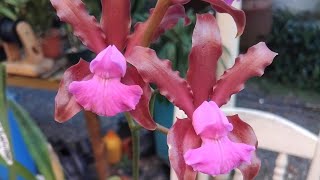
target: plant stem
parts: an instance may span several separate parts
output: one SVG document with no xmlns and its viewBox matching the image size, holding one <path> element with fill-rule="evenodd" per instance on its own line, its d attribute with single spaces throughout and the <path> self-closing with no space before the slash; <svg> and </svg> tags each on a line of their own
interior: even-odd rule
<svg viewBox="0 0 320 180">
<path fill-rule="evenodd" d="M 154 116 L 154 111 L 155 101 L 156 97 L 159 92 L 159 90 L 157 89 L 153 91 L 151 96 L 149 108 L 152 119 Z"/>
<path fill-rule="evenodd" d="M 150 44 L 152 40 L 153 36 L 155 32 L 159 26 L 167 10 L 171 4 L 171 1 L 169 0 L 158 0 L 153 12 L 150 17 L 147 21 L 147 27 L 145 31 L 144 36 L 142 40 L 141 46 L 148 47 Z"/>
<path fill-rule="evenodd" d="M 125 116 L 128 122 L 129 127 L 131 132 L 132 140 L 132 171 L 133 175 L 132 176 L 133 180 L 139 180 L 139 168 L 140 150 L 140 136 L 139 131 L 140 133 L 140 128 L 137 128 L 137 126 L 129 113 L 125 113 Z"/>
<path fill-rule="evenodd" d="M 169 130 L 169 129 L 157 123 L 157 127 L 156 130 L 164 134 L 168 134 Z"/>
<path fill-rule="evenodd" d="M 152 14 L 148 20 L 147 21 L 147 27 L 144 34 L 143 38 L 141 42 L 141 46 L 148 47 L 150 44 L 152 40 L 153 36 L 155 32 L 159 26 L 167 10 L 171 4 L 171 0 L 158 0 L 155 8 Z M 128 122 L 129 127 L 131 132 L 132 140 L 132 150 L 133 155 L 132 164 L 133 180 L 138 180 L 139 178 L 139 169 L 140 149 L 139 151 L 140 145 L 140 137 L 139 132 L 140 128 L 137 128 L 137 126 L 129 113 L 125 113 L 125 116 Z M 155 95 L 151 100 L 151 105 L 150 109 L 151 111 L 152 109 L 151 114 L 153 114 L 154 103 Z"/>
</svg>

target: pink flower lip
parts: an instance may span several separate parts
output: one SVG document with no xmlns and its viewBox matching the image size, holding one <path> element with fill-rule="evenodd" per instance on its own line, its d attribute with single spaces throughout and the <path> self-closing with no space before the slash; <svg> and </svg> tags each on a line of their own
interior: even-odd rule
<svg viewBox="0 0 320 180">
<path fill-rule="evenodd" d="M 91 111 L 99 115 L 106 116 L 113 116 L 121 112 L 133 110 L 139 101 L 143 92 L 140 86 L 134 85 L 129 86 L 124 84 L 120 82 L 121 78 L 125 75 L 126 69 L 126 62 L 125 58 L 121 53 L 114 45 L 110 45 L 102 51 L 91 61 L 90 66 L 90 70 L 93 75 L 91 79 L 79 81 L 73 81 L 69 86 L 69 92 L 74 96 L 77 103 L 81 105 L 85 110 Z"/>
<path fill-rule="evenodd" d="M 226 117 L 216 104 L 215 102 L 211 101 L 209 102 L 205 101 L 196 109 L 193 115 L 193 126 L 196 133 L 200 136 L 202 140 L 202 144 L 199 148 L 195 149 L 191 149 L 187 151 L 184 155 L 185 163 L 193 168 L 194 171 L 197 171 L 212 175 L 216 175 L 228 173 L 233 169 L 239 167 L 243 163 L 250 163 L 251 161 L 252 152 L 256 149 L 254 148 L 256 147 L 242 143 L 237 143 L 233 142 L 228 138 L 228 134 L 233 130 L 233 127 Z"/>
</svg>

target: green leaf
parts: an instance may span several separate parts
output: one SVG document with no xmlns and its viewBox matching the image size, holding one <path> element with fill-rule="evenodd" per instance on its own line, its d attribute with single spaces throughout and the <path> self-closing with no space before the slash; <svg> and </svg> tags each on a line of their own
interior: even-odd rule
<svg viewBox="0 0 320 180">
<path fill-rule="evenodd" d="M 13 165 L 11 165 L 12 170 L 15 172 L 15 176 L 19 175 L 25 179 L 26 180 L 36 180 L 35 176 L 27 169 L 21 164 L 19 162 L 15 161 L 14 161 Z"/>
<path fill-rule="evenodd" d="M 7 136 L 11 153 L 12 158 L 13 156 L 13 147 L 11 141 L 11 134 L 9 126 L 8 118 L 7 113 L 7 108 L 6 89 L 6 74 L 5 67 L 4 65 L 0 63 L 0 122 L 4 130 L 6 136 Z M 14 178 L 15 177 L 13 169 L 12 169 L 11 166 L 8 167 L 9 171 L 9 176 Z"/>
<path fill-rule="evenodd" d="M 17 18 L 17 17 L 13 11 L 8 8 L 4 7 L 5 6 L 0 6 L 0 15 L 2 15 L 13 20 L 16 20 Z"/>
<path fill-rule="evenodd" d="M 15 116 L 23 137 L 25 141 L 29 151 L 36 164 L 39 169 L 40 173 L 44 176 L 46 180 L 54 180 L 55 176 L 51 165 L 50 155 L 48 149 L 48 143 L 45 137 L 26 111 L 19 105 L 13 101 L 7 101 L 9 102 L 9 106 L 12 110 Z"/>
<path fill-rule="evenodd" d="M 10 148 L 12 151 L 11 139 L 11 135 L 9 127 L 7 112 L 7 107 L 6 90 L 6 74 L 5 67 L 4 65 L 0 63 L 0 122 L 4 129 L 6 135 L 10 144 Z"/>
</svg>

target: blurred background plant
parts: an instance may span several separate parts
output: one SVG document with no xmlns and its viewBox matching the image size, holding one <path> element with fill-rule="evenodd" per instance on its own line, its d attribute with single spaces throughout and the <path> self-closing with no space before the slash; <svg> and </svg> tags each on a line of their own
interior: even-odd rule
<svg viewBox="0 0 320 180">
<path fill-rule="evenodd" d="M 52 26 L 55 20 L 56 20 L 56 16 L 50 3 L 50 1 L 46 0 L 4 0 L 0 2 L 0 16 L 8 17 L 9 18 L 15 21 L 16 20 L 20 19 L 25 20 L 32 25 L 32 26 L 34 30 L 38 35 L 42 35 L 42 34 L 47 32 Z"/>
<path fill-rule="evenodd" d="M 318 91 L 320 90 L 320 35 L 320 20 L 315 17 L 305 13 L 301 14 L 293 14 L 286 10 L 278 10 L 273 13 L 273 23 L 272 30 L 268 39 L 268 44 L 271 49 L 279 54 L 273 64 L 266 70 L 266 78 L 270 79 L 273 81 L 282 83 L 304 89 L 312 89 Z"/>
</svg>

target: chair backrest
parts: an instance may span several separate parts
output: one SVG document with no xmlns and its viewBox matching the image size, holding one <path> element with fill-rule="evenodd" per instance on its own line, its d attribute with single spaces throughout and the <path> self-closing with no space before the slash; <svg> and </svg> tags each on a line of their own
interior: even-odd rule
<svg viewBox="0 0 320 180">
<path fill-rule="evenodd" d="M 318 137 L 314 134 L 284 118 L 274 114 L 262 111 L 252 109 L 233 107 L 229 108 L 224 108 L 223 110 L 226 115 L 231 115 L 238 114 L 240 118 L 252 126 L 255 131 L 257 137 L 259 141 L 259 148 L 272 151 L 278 152 L 279 154 L 276 160 L 276 165 L 273 176 L 273 180 L 283 180 L 285 174 L 288 161 L 288 155 L 291 155 L 303 158 L 312 159 L 312 164 L 309 170 L 308 176 L 308 180 L 318 180 L 320 176 L 319 177 L 319 172 L 320 156 L 320 150 L 319 146 Z M 237 173 L 234 179 L 242 179 L 241 174 Z"/>
</svg>

